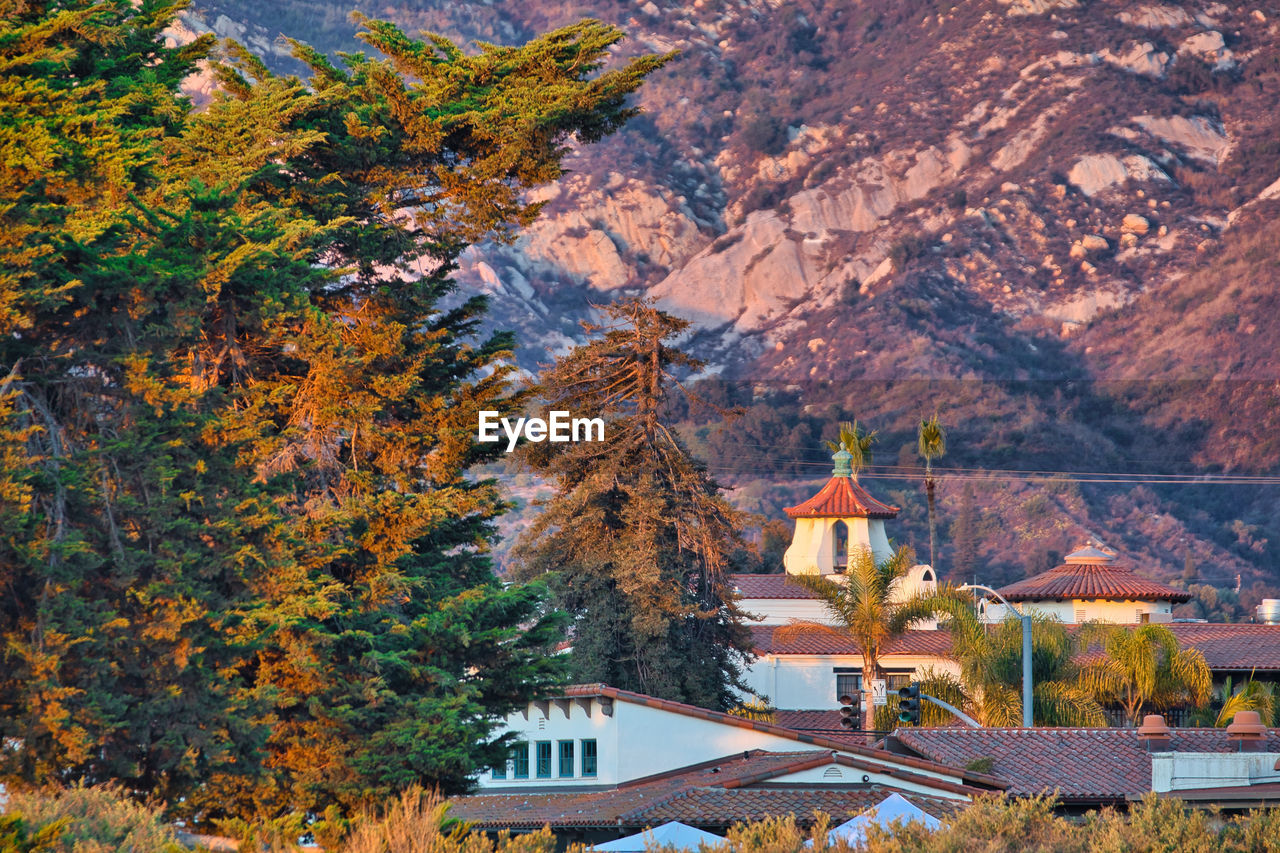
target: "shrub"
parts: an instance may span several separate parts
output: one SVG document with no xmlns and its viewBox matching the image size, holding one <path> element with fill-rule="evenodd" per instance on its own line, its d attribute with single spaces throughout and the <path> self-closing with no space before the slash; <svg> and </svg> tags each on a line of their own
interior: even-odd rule
<svg viewBox="0 0 1280 853">
<path fill-rule="evenodd" d="M 141 804 L 127 797 L 119 788 L 104 786 L 89 787 L 77 785 L 52 794 L 36 792 L 13 792 L 10 796 L 4 823 L 0 823 L 0 849 L 5 853 L 28 850 L 55 853 L 181 853 L 184 849 L 178 842 L 173 829 L 164 822 L 159 809 Z"/>
<path fill-rule="evenodd" d="M 748 118 L 741 131 L 741 138 L 745 146 L 753 152 L 774 156 L 785 150 L 788 141 L 785 123 L 779 118 L 763 113 L 758 113 Z"/>
<path fill-rule="evenodd" d="M 448 817 L 448 805 L 438 794 L 414 787 L 408 790 L 381 813 L 370 813 L 357 820 L 355 828 L 340 847 L 342 853 L 419 853 L 424 850 L 433 853 L 554 853 L 557 843 L 549 829 L 514 836 L 504 830 L 495 840 L 482 833 L 471 832 L 469 826 L 462 822 Z"/>
</svg>

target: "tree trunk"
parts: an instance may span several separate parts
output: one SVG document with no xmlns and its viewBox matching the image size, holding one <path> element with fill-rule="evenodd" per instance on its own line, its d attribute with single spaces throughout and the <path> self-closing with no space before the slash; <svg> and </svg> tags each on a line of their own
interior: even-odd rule
<svg viewBox="0 0 1280 853">
<path fill-rule="evenodd" d="M 930 564 L 934 570 L 935 579 L 938 575 L 938 566 L 936 560 L 935 492 L 936 488 L 936 482 L 929 473 L 926 477 L 926 489 L 928 513 L 929 535 L 929 549 Z"/>
<path fill-rule="evenodd" d="M 862 725 L 868 746 L 874 744 L 876 737 L 873 732 L 874 726 L 874 709 L 872 693 L 872 685 L 877 667 L 874 659 L 867 657 L 864 650 L 864 658 L 862 680 Z"/>
</svg>

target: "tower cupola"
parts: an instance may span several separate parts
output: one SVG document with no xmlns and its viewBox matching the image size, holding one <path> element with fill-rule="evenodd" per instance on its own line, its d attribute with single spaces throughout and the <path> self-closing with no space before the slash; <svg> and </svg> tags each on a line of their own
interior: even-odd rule
<svg viewBox="0 0 1280 853">
<path fill-rule="evenodd" d="M 784 554 L 784 565 L 788 574 L 842 574 L 847 570 L 850 560 L 861 549 L 869 549 L 877 561 L 888 559 L 892 554 L 884 528 L 884 520 L 895 518 L 900 509 L 884 503 L 871 496 L 858 482 L 852 468 L 852 455 L 842 448 L 832 456 L 833 469 L 831 478 L 814 496 L 798 505 L 784 509 L 788 516 L 797 522 L 792 544 Z"/>
</svg>

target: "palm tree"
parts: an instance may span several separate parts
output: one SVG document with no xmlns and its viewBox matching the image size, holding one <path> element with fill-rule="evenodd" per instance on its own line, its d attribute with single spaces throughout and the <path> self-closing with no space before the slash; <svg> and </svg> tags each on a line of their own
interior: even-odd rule
<svg viewBox="0 0 1280 853">
<path fill-rule="evenodd" d="M 889 642 L 905 633 L 914 624 L 928 619 L 938 612 L 953 613 L 971 607 L 969 597 L 947 586 L 931 594 L 919 594 L 903 599 L 897 597 L 895 583 L 903 580 L 915 563 L 915 554 L 909 546 L 899 547 L 890 558 L 877 562 L 869 549 L 862 545 L 852 552 L 843 584 L 819 575 L 789 575 L 788 580 L 809 590 L 819 597 L 840 627 L 808 622 L 795 622 L 778 629 L 774 635 L 783 641 L 804 632 L 821 631 L 853 639 L 862 655 L 862 680 L 864 696 L 869 695 L 871 681 L 877 677 L 881 652 Z M 864 730 L 870 732 L 873 727 L 873 711 L 869 702 L 864 702 L 861 719 Z"/>
<path fill-rule="evenodd" d="M 828 448 L 833 452 L 837 452 L 842 449 L 851 455 L 852 476 L 855 480 L 859 473 L 872 459 L 872 447 L 878 440 L 878 430 L 865 432 L 856 419 L 851 422 L 842 422 L 838 425 L 840 430 L 838 440 L 834 442 L 829 440 L 825 442 Z"/>
<path fill-rule="evenodd" d="M 925 483 L 928 509 L 930 552 L 930 565 L 937 571 L 936 551 L 935 498 L 936 482 L 932 474 L 932 460 L 945 456 L 946 450 L 946 435 L 936 412 L 931 418 L 921 420 L 918 431 L 918 453 L 926 462 Z"/>
<path fill-rule="evenodd" d="M 969 692 L 968 708 L 979 721 L 988 726 L 1020 726 L 1022 722 L 1022 621 L 1013 615 L 994 626 L 983 625 L 973 615 L 965 615 L 952 621 L 953 651 L 961 666 L 961 679 Z M 1104 710 L 1088 690 L 1078 685 L 1078 668 L 1074 661 L 1077 646 L 1062 623 L 1046 617 L 1034 616 L 1032 622 L 1033 721 L 1035 725 L 1052 726 L 1097 727 L 1107 726 Z"/>
<path fill-rule="evenodd" d="M 1102 658 L 1083 667 L 1081 681 L 1099 700 L 1119 703 L 1124 710 L 1127 725 L 1134 726 L 1145 708 L 1163 709 L 1188 703 L 1203 706 L 1211 696 L 1212 676 L 1203 656 L 1197 649 L 1181 649 L 1174 633 L 1164 625 L 1148 624 L 1135 627 L 1094 625 L 1086 626 L 1081 632 L 1081 642 L 1091 646 L 1095 640 L 1101 644 Z"/>
<path fill-rule="evenodd" d="M 1228 726 L 1239 711 L 1257 711 L 1263 724 L 1269 726 L 1273 724 L 1276 707 L 1276 698 L 1274 686 L 1268 683 L 1255 681 L 1252 677 L 1242 683 L 1239 689 L 1233 691 L 1232 679 L 1229 675 L 1224 680 L 1222 691 L 1223 701 L 1222 707 L 1214 720 L 1214 726 L 1219 728 Z"/>
</svg>

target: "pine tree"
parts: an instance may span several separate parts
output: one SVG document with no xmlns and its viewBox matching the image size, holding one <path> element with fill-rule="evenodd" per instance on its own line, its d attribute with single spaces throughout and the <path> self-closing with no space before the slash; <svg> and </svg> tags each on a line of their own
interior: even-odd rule
<svg viewBox="0 0 1280 853">
<path fill-rule="evenodd" d="M 537 586 L 502 587 L 489 568 L 491 521 L 505 508 L 492 482 L 469 479 L 464 470 L 497 451 L 473 442 L 477 410 L 518 406 L 508 387 L 509 337 L 476 338 L 483 300 L 441 309 L 457 254 L 480 235 L 507 235 L 537 214 L 523 191 L 558 176 L 566 141 L 599 139 L 633 114 L 624 99 L 663 58 L 649 57 L 601 74 L 600 61 L 621 33 L 589 21 L 516 48 L 486 47 L 473 57 L 442 39 L 416 42 L 384 22 L 366 21 L 368 40 L 388 58 L 349 57 L 341 70 L 300 46 L 314 73 L 310 82 L 276 77 L 238 48 L 222 76 L 230 94 L 196 116 L 175 89 L 210 43 L 165 49 L 159 33 L 182 4 L 147 0 L 0 2 L 0 145 L 0 365 L 0 535 L 0 734 L 4 775 L 31 783 L 70 776 L 122 782 L 199 819 L 365 805 L 413 782 L 457 790 L 504 752 L 496 721 L 563 675 L 549 649 L 563 626 Z"/>
<path fill-rule="evenodd" d="M 631 300 L 606 307 L 609 325 L 587 329 L 603 334 L 558 360 L 542 379 L 542 397 L 548 408 L 606 420 L 604 442 L 526 444 L 522 457 L 532 470 L 552 480 L 557 493 L 517 546 L 518 577 L 548 577 L 557 605 L 574 614 L 572 665 L 574 677 L 713 708 L 733 708 L 742 665 L 750 656 L 749 638 L 725 578 L 729 556 L 741 546 L 739 514 L 729 506 L 702 465 L 693 460 L 661 414 L 676 382 L 675 371 L 695 369 L 698 363 L 669 344 L 689 325 L 643 302 Z"/>
</svg>

